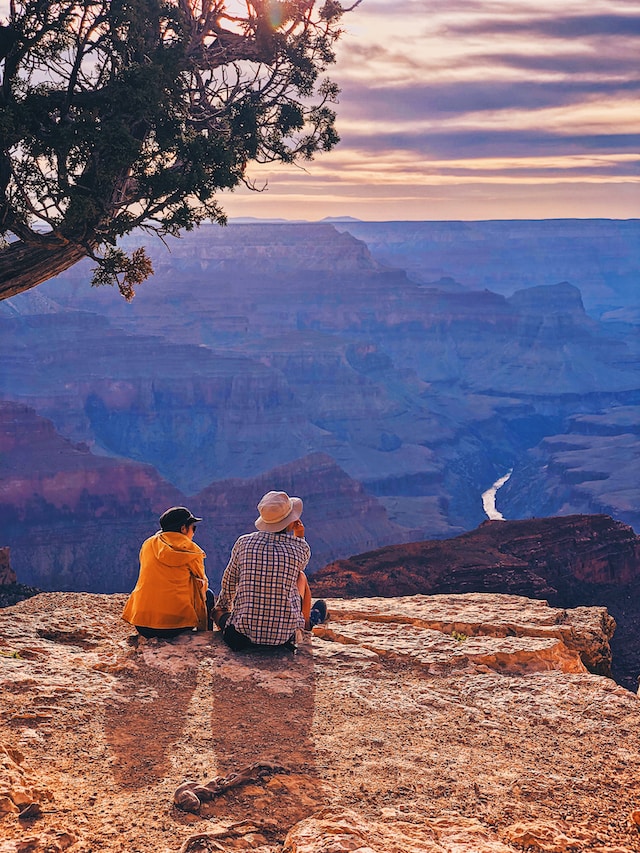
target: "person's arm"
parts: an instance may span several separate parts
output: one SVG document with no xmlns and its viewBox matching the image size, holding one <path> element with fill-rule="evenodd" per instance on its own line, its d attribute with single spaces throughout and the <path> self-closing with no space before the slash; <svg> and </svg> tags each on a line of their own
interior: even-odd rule
<svg viewBox="0 0 640 853">
<path fill-rule="evenodd" d="M 230 610 L 234 599 L 239 577 L 238 543 L 236 542 L 233 547 L 229 561 L 223 575 L 221 585 L 221 591 L 216 601 L 216 608 L 220 608 Z"/>
<path fill-rule="evenodd" d="M 287 530 L 291 532 L 295 538 L 303 540 L 303 546 L 306 552 L 306 557 L 304 561 L 304 565 L 301 566 L 301 571 L 304 571 L 309 561 L 311 554 L 311 550 L 305 538 L 305 527 L 300 518 L 290 524 L 287 529 Z"/>
<path fill-rule="evenodd" d="M 199 557 L 188 564 L 188 569 L 195 580 L 202 584 L 205 591 L 208 587 L 208 579 L 206 575 L 204 561 L 204 556 L 197 556 Z"/>
<path fill-rule="evenodd" d="M 310 630 L 311 599 L 311 595 L 309 585 L 305 573 L 300 570 L 297 580 L 297 588 L 301 598 L 301 608 L 305 623 L 306 630 Z"/>
</svg>

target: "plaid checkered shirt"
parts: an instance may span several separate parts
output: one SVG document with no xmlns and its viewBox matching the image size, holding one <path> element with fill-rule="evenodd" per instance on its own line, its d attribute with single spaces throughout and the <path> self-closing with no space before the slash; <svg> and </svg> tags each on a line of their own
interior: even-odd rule
<svg viewBox="0 0 640 853">
<path fill-rule="evenodd" d="M 304 628 L 300 597 L 296 584 L 299 572 L 304 570 L 311 556 L 310 547 L 304 538 L 290 536 L 283 533 L 254 532 L 238 538 L 233 547 L 230 559 L 222 579 L 221 591 L 216 604 L 232 611 L 228 624 L 232 625 L 254 643 L 268 645 L 279 645 L 288 641 L 297 628 Z"/>
</svg>

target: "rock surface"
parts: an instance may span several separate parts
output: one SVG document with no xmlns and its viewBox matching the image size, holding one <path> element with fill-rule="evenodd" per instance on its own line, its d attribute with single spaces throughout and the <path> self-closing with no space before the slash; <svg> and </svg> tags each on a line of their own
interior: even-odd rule
<svg viewBox="0 0 640 853">
<path fill-rule="evenodd" d="M 0 688 L 4 703 L 0 726 L 0 842 L 1 853 L 150 853 L 200 853 L 250 850 L 262 853 L 517 853 L 522 851 L 620 853 L 640 852 L 638 825 L 639 698 L 608 679 L 587 672 L 583 661 L 606 646 L 613 626 L 604 608 L 564 610 L 515 596 L 479 594 L 329 601 L 331 617 L 297 653 L 231 653 L 215 633 L 189 634 L 170 642 L 139 640 L 119 618 L 124 596 L 45 593 L 0 612 Z M 193 814 L 173 806 L 173 794 L 183 782 L 206 783 L 251 765 L 262 769 L 244 784 L 224 789 Z"/>
<path fill-rule="evenodd" d="M 10 549 L 5 547 L 6 548 L 0 548 L 0 586 L 17 583 L 17 579 L 16 575 L 11 566 L 10 557 Z"/>
<path fill-rule="evenodd" d="M 637 606 L 640 569 L 640 537 L 629 527 L 604 515 L 573 516 L 510 521 L 486 521 L 475 530 L 451 539 L 410 543 L 387 547 L 335 562 L 323 568 L 314 577 L 314 590 L 321 596 L 403 595 L 415 593 L 504 592 L 547 599 L 556 606 L 569 607 L 594 604 L 606 605 L 619 626 L 611 645 L 614 650 L 613 676 L 627 687 L 635 689 L 640 668 L 640 611 Z M 603 658 L 601 672 L 609 674 L 607 661 Z"/>
</svg>

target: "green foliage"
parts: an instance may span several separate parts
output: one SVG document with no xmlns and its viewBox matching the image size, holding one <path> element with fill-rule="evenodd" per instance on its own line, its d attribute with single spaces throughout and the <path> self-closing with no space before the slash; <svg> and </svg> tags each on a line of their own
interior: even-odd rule
<svg viewBox="0 0 640 853">
<path fill-rule="evenodd" d="M 460 642 L 463 642 L 469 638 L 466 634 L 459 632 L 455 630 L 452 630 L 451 634 L 452 638 Z"/>
<path fill-rule="evenodd" d="M 234 3 L 232 15 L 225 0 L 38 0 L 15 0 L 5 24 L 0 27 L 0 156 L 0 238 L 36 246 L 47 236 L 81 249 L 98 262 L 93 284 L 116 284 L 127 299 L 132 298 L 135 286 L 152 272 L 142 254 L 127 255 L 115 248 L 118 238 L 139 226 L 166 235 L 192 228 L 207 217 L 224 225 L 225 217 L 214 195 L 248 181 L 245 175 L 249 162 L 294 162 L 331 149 L 339 140 L 332 105 L 338 94 L 336 85 L 320 76 L 335 59 L 333 50 L 343 9 L 337 1 L 301 0 Z"/>
<path fill-rule="evenodd" d="M 120 249 L 108 248 L 93 276 L 92 286 L 111 285 L 117 284 L 121 294 L 128 302 L 133 299 L 135 286 L 143 281 L 153 273 L 153 267 L 143 248 L 138 248 L 128 255 Z"/>
</svg>

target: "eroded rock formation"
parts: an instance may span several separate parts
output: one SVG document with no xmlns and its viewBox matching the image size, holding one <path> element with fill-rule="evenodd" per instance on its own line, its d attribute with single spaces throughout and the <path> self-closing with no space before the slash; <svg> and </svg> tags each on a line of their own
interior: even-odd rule
<svg viewBox="0 0 640 853">
<path fill-rule="evenodd" d="M 4 703 L 0 726 L 0 849 L 36 853 L 126 853 L 155 850 L 165 853 L 202 853 L 250 850 L 260 853 L 391 853 L 497 853 L 591 851 L 595 853 L 636 853 L 640 848 L 637 825 L 640 791 L 638 780 L 640 705 L 637 695 L 586 669 L 607 647 L 613 623 L 603 608 L 556 609 L 543 602 L 507 595 L 475 594 L 329 601 L 331 621 L 317 628 L 298 653 L 232 653 L 215 633 L 189 634 L 170 642 L 138 639 L 119 618 L 125 596 L 50 593 L 0 611 L 0 687 Z M 173 805 L 175 790 L 194 790 L 220 777 L 224 782 L 191 813 Z M 255 771 L 235 787 L 233 774 L 245 768 Z"/>
<path fill-rule="evenodd" d="M 532 519 L 517 521 L 486 521 L 475 530 L 452 539 L 412 543 L 384 548 L 330 564 L 313 577 L 314 591 L 319 595 L 362 596 L 479 591 L 512 593 L 540 598 L 565 607 L 596 604 L 607 606 L 619 626 L 614 639 L 614 676 L 627 687 L 635 689 L 640 668 L 638 641 L 640 634 L 640 614 L 637 606 L 640 569 L 640 537 L 629 527 L 605 515 Z"/>
<path fill-rule="evenodd" d="M 11 566 L 10 557 L 10 549 L 5 547 L 6 548 L 0 548 L 0 586 L 1 586 L 17 583 L 17 578 Z"/>
<path fill-rule="evenodd" d="M 314 586 L 317 592 L 326 595 L 384 595 L 476 591 L 522 593 L 552 595 L 572 585 L 589 584 L 627 584 L 637 579 L 640 568 L 640 537 L 629 527 L 605 515 L 532 519 L 517 521 L 486 521 L 475 530 L 451 539 L 419 542 L 387 547 L 330 564 L 315 575 Z"/>
<path fill-rule="evenodd" d="M 0 548 L 0 608 L 13 605 L 33 595 L 37 594 L 40 590 L 17 582 L 17 577 L 11 565 L 9 548 Z"/>
</svg>

